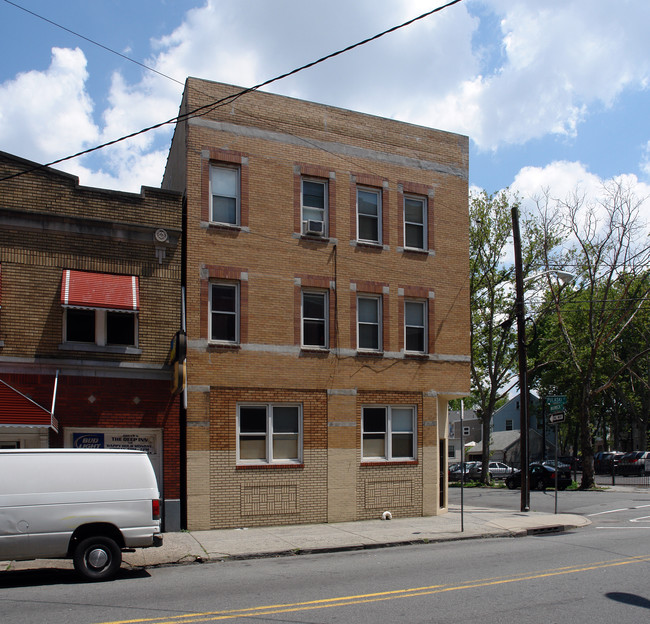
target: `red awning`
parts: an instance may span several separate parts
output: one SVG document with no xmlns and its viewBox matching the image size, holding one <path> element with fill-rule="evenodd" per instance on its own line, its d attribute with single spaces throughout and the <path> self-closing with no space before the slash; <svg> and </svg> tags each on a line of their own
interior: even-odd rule
<svg viewBox="0 0 650 624">
<path fill-rule="evenodd" d="M 0 427 L 12 426 L 16 427 L 51 427 L 58 432 L 58 425 L 57 421 L 50 412 L 27 397 L 0 379 Z"/>
<path fill-rule="evenodd" d="M 74 307 L 137 311 L 139 307 L 139 284 L 137 276 L 120 275 L 86 272 L 71 270 L 63 270 L 61 293 L 61 301 L 62 305 Z"/>
</svg>

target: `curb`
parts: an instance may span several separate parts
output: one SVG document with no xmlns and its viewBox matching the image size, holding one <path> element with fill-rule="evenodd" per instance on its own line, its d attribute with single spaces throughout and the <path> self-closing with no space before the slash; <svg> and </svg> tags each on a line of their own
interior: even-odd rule
<svg viewBox="0 0 650 624">
<path fill-rule="evenodd" d="M 457 535 L 444 537 L 423 538 L 367 544 L 353 544 L 340 546 L 309 548 L 297 548 L 284 550 L 230 555 L 226 554 L 201 556 L 196 556 L 193 560 L 163 562 L 140 565 L 129 565 L 133 569 L 142 569 L 180 565 L 185 565 L 262 559 L 292 557 L 304 555 L 323 554 L 381 549 L 417 545 L 431 545 L 449 542 L 484 539 L 509 538 L 523 537 L 537 533 L 560 533 L 568 528 L 562 525 L 558 525 L 550 528 L 546 527 L 510 530 L 505 528 L 502 532 L 494 532 L 478 534 Z"/>
</svg>

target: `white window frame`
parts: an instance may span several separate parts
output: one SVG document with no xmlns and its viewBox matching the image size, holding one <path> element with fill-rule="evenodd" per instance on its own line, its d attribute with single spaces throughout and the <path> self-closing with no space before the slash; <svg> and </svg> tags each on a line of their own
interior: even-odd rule
<svg viewBox="0 0 650 624">
<path fill-rule="evenodd" d="M 67 343 L 93 345 L 103 347 L 107 346 L 120 348 L 133 347 L 138 347 L 139 330 L 138 315 L 138 311 L 130 311 L 99 308 L 84 308 L 76 306 L 64 306 L 63 331 L 63 342 Z M 68 338 L 68 316 L 70 310 L 85 310 L 94 312 L 94 341 L 75 341 Z M 113 313 L 131 315 L 134 326 L 133 328 L 134 340 L 132 344 L 121 344 L 108 343 L 108 313 Z"/>
<path fill-rule="evenodd" d="M 323 231 L 322 236 L 327 237 L 328 235 L 328 216 L 329 212 L 328 203 L 328 182 L 325 180 L 307 177 L 303 177 L 301 180 L 301 195 L 300 199 L 301 203 L 301 211 L 302 233 L 306 234 L 306 225 L 309 220 L 321 221 L 323 224 Z M 321 185 L 323 188 L 323 208 L 319 208 L 305 205 L 304 198 L 304 186 L 305 182 Z M 317 210 L 320 214 L 320 218 L 315 219 L 304 213 Z"/>
<path fill-rule="evenodd" d="M 304 289 L 301 293 L 301 345 L 306 348 L 313 349 L 320 349 L 327 350 L 329 347 L 329 294 L 327 291 L 312 289 Z M 324 326 L 324 344 L 320 345 L 311 344 L 307 344 L 305 340 L 305 321 L 316 321 L 323 322 Z M 305 308 L 304 303 L 305 299 L 305 295 L 317 295 L 323 297 L 323 318 L 313 317 L 307 317 L 305 314 Z"/>
<path fill-rule="evenodd" d="M 427 199 L 420 196 L 406 194 L 405 193 L 403 203 L 404 235 L 404 247 L 407 249 L 412 249 L 425 250 L 428 248 L 427 233 L 427 211 L 428 213 Z M 421 223 L 407 220 L 407 214 L 406 205 L 408 200 L 420 202 L 422 207 L 422 219 Z M 422 245 L 420 246 L 409 245 L 407 239 L 407 232 L 408 226 L 421 228 L 422 232 Z"/>
<path fill-rule="evenodd" d="M 362 446 L 361 450 L 362 460 L 366 462 L 384 461 L 388 462 L 403 461 L 413 461 L 417 459 L 417 406 L 413 405 L 362 405 L 361 422 L 362 435 L 361 433 Z M 366 409 L 384 409 L 386 412 L 386 424 L 385 431 L 365 431 L 365 425 L 364 414 Z M 393 436 L 401 434 L 399 433 L 409 433 L 412 437 L 412 456 L 399 456 L 395 457 L 392 450 L 393 446 Z M 380 434 L 384 433 L 384 456 L 370 455 L 366 455 L 364 448 L 366 435 Z M 393 431 L 392 423 L 394 410 L 411 410 L 411 428 L 410 432 L 405 432 Z"/>
<path fill-rule="evenodd" d="M 210 163 L 209 183 L 210 189 L 209 195 L 210 199 L 209 204 L 209 217 L 210 223 L 223 224 L 233 226 L 239 226 L 241 222 L 241 168 L 236 165 L 230 165 Z M 213 192 L 213 172 L 226 170 L 236 172 L 237 176 L 237 188 L 234 194 L 222 195 L 223 197 L 235 199 L 235 221 L 219 221 L 214 218 L 214 209 L 213 204 L 215 195 Z"/>
<path fill-rule="evenodd" d="M 237 404 L 237 424 L 236 463 L 240 465 L 303 464 L 303 411 L 302 404 L 298 403 L 270 402 L 246 402 Z M 275 459 L 273 456 L 273 443 L 275 438 L 284 434 L 275 434 L 273 430 L 273 410 L 277 407 L 288 407 L 297 408 L 298 412 L 298 421 L 297 444 L 298 457 L 291 459 Z M 241 408 L 264 408 L 266 412 L 265 451 L 265 459 L 241 459 L 240 454 L 240 442 L 243 437 L 259 436 L 260 432 L 246 434 L 241 432 L 240 421 Z"/>
<path fill-rule="evenodd" d="M 376 244 L 381 244 L 383 239 L 382 226 L 382 190 L 380 189 L 369 187 L 361 187 L 357 187 L 356 209 L 357 227 L 357 240 L 361 242 Z M 370 193 L 377 196 L 377 215 L 361 214 L 359 208 L 359 193 Z M 362 218 L 369 219 L 376 219 L 377 223 L 377 239 L 365 239 L 361 237 L 361 230 L 360 223 Z"/>
<path fill-rule="evenodd" d="M 415 299 L 404 299 L 404 349 L 406 353 L 426 354 L 428 351 L 428 325 L 427 321 L 428 311 L 428 305 L 427 301 Z M 408 349 L 407 339 L 408 329 L 411 328 L 416 328 L 422 330 L 422 350 L 416 350 Z M 416 305 L 416 304 L 422 307 L 422 325 L 409 325 L 407 319 L 407 307 L 410 305 Z"/>
<path fill-rule="evenodd" d="M 238 282 L 218 281 L 211 281 L 209 284 L 208 309 L 208 339 L 210 343 L 217 344 L 231 344 L 235 345 L 240 343 L 240 285 Z M 212 337 L 213 315 L 215 312 L 213 309 L 213 286 L 229 287 L 235 289 L 235 311 L 219 310 L 216 313 L 235 317 L 235 340 L 227 340 L 217 339 Z"/>
<path fill-rule="evenodd" d="M 383 300 L 381 295 L 359 294 L 357 297 L 357 351 L 380 352 L 383 350 L 383 321 L 382 314 Z M 377 309 L 377 323 L 360 320 L 360 300 L 371 300 L 375 301 Z M 361 347 L 361 325 L 368 326 L 372 325 L 377 327 L 377 348 L 367 347 Z"/>
</svg>

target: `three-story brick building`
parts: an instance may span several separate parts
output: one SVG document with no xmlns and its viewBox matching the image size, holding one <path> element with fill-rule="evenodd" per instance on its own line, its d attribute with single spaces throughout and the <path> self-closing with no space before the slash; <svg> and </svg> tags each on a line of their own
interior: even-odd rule
<svg viewBox="0 0 650 624">
<path fill-rule="evenodd" d="M 192 529 L 353 520 L 379 517 L 387 509 L 395 516 L 434 515 L 446 509 L 446 473 L 447 401 L 469 392 L 468 199 L 468 139 L 463 136 L 261 92 L 237 96 L 237 87 L 190 78 L 187 82 L 162 186 L 185 194 L 187 208 L 187 426 L 188 526 Z"/>
</svg>

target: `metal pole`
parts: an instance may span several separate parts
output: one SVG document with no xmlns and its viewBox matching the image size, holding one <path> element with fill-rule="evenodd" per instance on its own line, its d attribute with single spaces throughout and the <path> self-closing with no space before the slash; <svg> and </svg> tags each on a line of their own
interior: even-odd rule
<svg viewBox="0 0 650 624">
<path fill-rule="evenodd" d="M 546 398 L 542 396 L 542 461 L 546 461 Z"/>
<path fill-rule="evenodd" d="M 523 273 L 518 207 L 512 206 L 513 240 L 515 259 L 515 270 L 516 292 L 515 310 L 517 323 L 517 338 L 519 362 L 520 412 L 520 446 L 521 468 L 521 512 L 528 512 L 530 508 L 529 473 L 529 423 L 528 400 L 527 365 L 526 342 Z"/>
<path fill-rule="evenodd" d="M 59 370 L 57 368 L 55 375 L 55 379 L 54 383 L 52 400 L 51 407 L 50 415 L 53 420 L 55 409 L 56 401 L 58 385 Z"/>
<path fill-rule="evenodd" d="M 460 435 L 461 457 L 461 532 L 464 532 L 464 477 L 465 469 L 464 442 L 463 431 L 464 409 L 464 402 L 461 398 L 460 423 Z"/>
<path fill-rule="evenodd" d="M 555 426 L 555 514 L 559 513 L 558 512 L 558 474 L 559 470 L 558 459 L 558 424 L 556 421 Z"/>
</svg>

